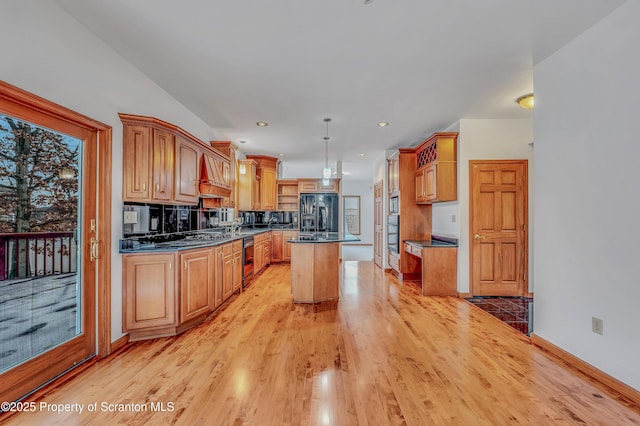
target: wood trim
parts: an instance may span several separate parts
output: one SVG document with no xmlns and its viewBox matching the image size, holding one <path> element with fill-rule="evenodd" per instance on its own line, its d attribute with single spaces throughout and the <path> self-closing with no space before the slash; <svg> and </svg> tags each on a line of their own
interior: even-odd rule
<svg viewBox="0 0 640 426">
<path fill-rule="evenodd" d="M 473 224 L 473 164 L 523 164 L 524 169 L 523 174 L 525 180 L 523 186 L 523 202 L 524 214 L 523 220 L 526 227 L 526 232 L 524 233 L 523 244 L 525 251 L 523 266 L 523 270 L 526 275 L 521 293 L 521 297 L 528 297 L 529 280 L 529 234 L 530 227 L 529 220 L 529 206 L 528 202 L 529 184 L 528 159 L 507 159 L 503 160 L 468 160 L 469 188 L 468 200 L 469 204 L 469 226 L 468 230 L 469 250 L 468 256 L 469 262 L 469 286 L 470 298 L 475 294 L 473 278 L 473 250 L 472 246 Z"/>
<path fill-rule="evenodd" d="M 348 243 L 342 243 L 343 246 L 373 246 L 373 244 L 360 244 L 354 243 L 356 244 Z"/>
<path fill-rule="evenodd" d="M 95 205 L 89 206 L 90 210 L 83 218 L 85 228 L 89 226 L 87 216 L 95 216 L 97 226 L 95 236 L 99 243 L 99 256 L 94 265 L 85 267 L 85 272 L 95 273 L 97 283 L 95 291 L 91 291 L 84 303 L 91 303 L 97 310 L 96 317 L 89 319 L 83 327 L 89 327 L 95 335 L 95 344 L 90 353 L 107 354 L 111 352 L 111 200 L 112 166 L 112 128 L 107 125 L 0 80 L 0 99 L 3 105 L 11 105 L 10 109 L 6 111 L 9 115 L 32 122 L 36 117 L 40 125 L 65 133 L 72 129 L 82 128 L 87 131 L 87 140 L 92 141 L 92 146 L 87 147 L 87 155 L 97 166 L 95 171 L 84 170 L 85 184 L 96 191 Z M 51 369 L 35 361 L 36 371 L 42 371 Z M 44 358 L 56 359 L 56 348 Z M 86 253 L 90 251 L 87 240 L 81 249 Z M 78 346 L 72 342 L 68 342 L 67 346 Z M 5 108 L 1 106 L 0 110 L 4 112 Z"/>
<path fill-rule="evenodd" d="M 640 406 L 640 391 L 637 390 L 579 358 L 534 333 L 530 335 L 531 343 L 564 363 L 570 368 L 574 368 L 586 375 L 609 390 L 621 396 L 626 399 L 637 407 Z"/>
<path fill-rule="evenodd" d="M 473 295 L 469 292 L 458 292 L 457 295 L 457 297 L 462 299 L 471 298 L 472 296 Z"/>
<path fill-rule="evenodd" d="M 111 236 L 112 228 L 111 201 L 112 193 L 111 189 L 112 175 L 112 131 L 110 127 L 98 133 L 98 142 L 97 205 L 97 238 L 100 243 L 100 255 L 97 261 L 97 278 L 98 282 L 97 289 L 98 306 L 97 353 L 100 357 L 104 357 L 112 353 L 111 332 Z"/>
<path fill-rule="evenodd" d="M 122 348 L 129 344 L 129 336 L 130 335 L 127 334 L 123 335 L 123 336 L 111 343 L 110 347 L 111 349 L 111 354 L 109 354 L 109 355 L 113 354 L 118 351 Z"/>
</svg>

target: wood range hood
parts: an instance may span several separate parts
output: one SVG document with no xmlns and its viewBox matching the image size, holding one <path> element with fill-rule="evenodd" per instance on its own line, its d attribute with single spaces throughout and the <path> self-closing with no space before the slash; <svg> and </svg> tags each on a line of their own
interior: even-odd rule
<svg viewBox="0 0 640 426">
<path fill-rule="evenodd" d="M 222 157 L 215 154 L 204 153 L 201 160 L 199 190 L 201 198 L 222 198 L 231 196 L 230 173 L 229 162 L 224 160 Z"/>
</svg>

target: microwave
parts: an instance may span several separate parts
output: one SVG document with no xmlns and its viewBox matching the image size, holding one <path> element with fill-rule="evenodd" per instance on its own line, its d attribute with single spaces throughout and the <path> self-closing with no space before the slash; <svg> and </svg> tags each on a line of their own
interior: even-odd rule
<svg viewBox="0 0 640 426">
<path fill-rule="evenodd" d="M 398 214 L 399 212 L 399 196 L 395 196 L 390 198 L 389 205 L 389 213 L 392 214 Z"/>
</svg>

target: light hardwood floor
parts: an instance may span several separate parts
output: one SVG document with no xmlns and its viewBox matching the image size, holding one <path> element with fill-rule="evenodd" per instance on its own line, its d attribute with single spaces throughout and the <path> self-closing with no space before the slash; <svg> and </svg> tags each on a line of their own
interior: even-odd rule
<svg viewBox="0 0 640 426">
<path fill-rule="evenodd" d="M 9 424 L 72 424 L 289 425 L 409 425 L 604 424 L 609 425 L 640 424 L 640 410 L 599 388 L 584 377 L 548 357 L 519 333 L 458 298 L 420 297 L 418 285 L 405 285 L 374 267 L 372 262 L 344 262 L 341 300 L 337 304 L 295 305 L 291 302 L 288 265 L 272 265 L 247 289 L 211 320 L 178 337 L 135 343 L 114 357 L 99 361 L 74 378 L 37 400 L 38 411 L 8 417 Z M 39 404 L 83 404 L 84 413 L 44 412 Z M 117 412 L 102 411 L 102 404 L 137 404 L 150 410 Z M 151 402 L 173 403 L 174 411 L 152 412 Z M 98 412 L 87 412 L 89 405 L 98 402 Z"/>
</svg>

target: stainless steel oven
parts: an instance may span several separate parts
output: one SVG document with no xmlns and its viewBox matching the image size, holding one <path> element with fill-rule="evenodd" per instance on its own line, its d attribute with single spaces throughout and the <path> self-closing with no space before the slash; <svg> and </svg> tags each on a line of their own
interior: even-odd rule
<svg viewBox="0 0 640 426">
<path fill-rule="evenodd" d="M 399 241 L 399 218 L 400 216 L 396 214 L 388 215 L 387 228 L 387 244 L 388 250 L 398 253 L 400 248 Z"/>
<path fill-rule="evenodd" d="M 254 236 L 247 236 L 243 238 L 243 257 L 242 255 L 243 263 L 243 287 L 247 286 L 253 278 L 254 270 Z"/>
</svg>

